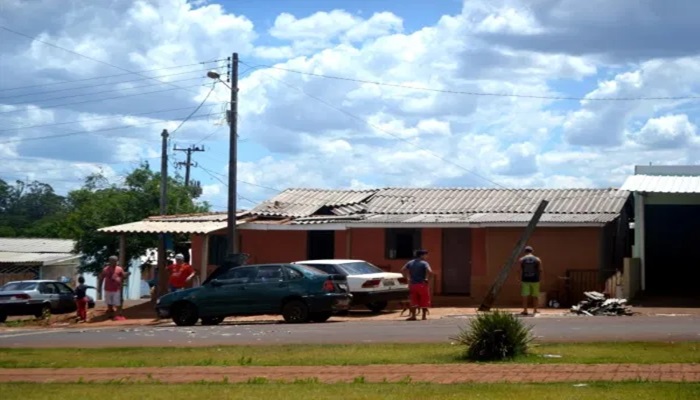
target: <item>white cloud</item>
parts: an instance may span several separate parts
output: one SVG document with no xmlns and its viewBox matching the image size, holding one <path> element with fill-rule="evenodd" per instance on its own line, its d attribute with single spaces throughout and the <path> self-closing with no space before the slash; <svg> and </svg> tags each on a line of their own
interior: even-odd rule
<svg viewBox="0 0 700 400">
<path fill-rule="evenodd" d="M 680 115 L 668 115 L 657 118 L 649 119 L 641 129 L 636 133 L 632 135 L 634 140 L 641 144 L 651 147 L 666 148 L 677 148 L 685 146 L 691 141 L 696 139 L 697 128 L 694 124 L 690 122 L 687 115 L 682 114 Z"/>
</svg>

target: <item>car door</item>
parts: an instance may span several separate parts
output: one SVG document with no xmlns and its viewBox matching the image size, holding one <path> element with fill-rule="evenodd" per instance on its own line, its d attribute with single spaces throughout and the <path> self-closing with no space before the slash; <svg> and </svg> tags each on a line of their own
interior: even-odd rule
<svg viewBox="0 0 700 400">
<path fill-rule="evenodd" d="M 61 311 L 66 312 L 71 312 L 76 310 L 75 297 L 74 291 L 69 287 L 65 284 L 56 282 L 52 284 L 57 288 L 57 292 L 59 297 L 58 302 L 58 307 Z"/>
<path fill-rule="evenodd" d="M 41 297 L 43 301 L 49 303 L 51 308 L 52 312 L 59 309 L 59 300 L 58 289 L 52 283 L 48 282 L 42 282 L 39 286 L 39 290 Z"/>
<path fill-rule="evenodd" d="M 255 279 L 247 286 L 251 301 L 251 308 L 255 310 L 255 313 L 279 313 L 282 301 L 289 293 L 289 283 L 286 278 L 282 265 L 267 265 L 258 267 L 258 270 Z"/>
<path fill-rule="evenodd" d="M 248 313 L 248 304 L 250 303 L 249 294 L 247 286 L 255 277 L 256 271 L 256 267 L 238 267 L 230 270 L 220 277 L 215 279 L 208 283 L 205 292 L 200 296 L 199 303 L 203 315 L 221 316 L 236 315 L 244 314 Z"/>
</svg>

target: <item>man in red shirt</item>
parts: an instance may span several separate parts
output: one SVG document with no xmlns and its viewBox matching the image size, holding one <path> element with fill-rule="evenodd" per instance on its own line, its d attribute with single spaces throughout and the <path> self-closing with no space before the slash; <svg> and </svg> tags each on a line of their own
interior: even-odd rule
<svg viewBox="0 0 700 400">
<path fill-rule="evenodd" d="M 105 266 L 99 276 L 98 281 L 98 295 L 102 293 L 103 284 L 104 282 L 104 299 L 108 308 L 107 313 L 110 318 L 114 318 L 115 310 L 117 308 L 121 314 L 121 294 L 123 281 L 126 275 L 122 267 L 118 265 L 118 257 L 114 256 L 110 256 L 108 265 Z"/>
<path fill-rule="evenodd" d="M 175 263 L 167 267 L 168 271 L 170 272 L 169 283 L 169 288 L 171 292 L 183 289 L 191 282 L 195 275 L 193 268 L 188 264 L 184 262 L 184 256 L 178 253 L 175 257 Z"/>
</svg>

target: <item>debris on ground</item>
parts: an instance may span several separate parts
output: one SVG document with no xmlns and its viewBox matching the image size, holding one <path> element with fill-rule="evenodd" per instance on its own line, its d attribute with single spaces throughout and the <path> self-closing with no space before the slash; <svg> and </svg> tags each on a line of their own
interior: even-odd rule
<svg viewBox="0 0 700 400">
<path fill-rule="evenodd" d="M 630 306 L 627 305 L 627 299 L 610 298 L 606 298 L 605 294 L 599 292 L 591 291 L 589 292 L 584 292 L 586 299 L 571 307 L 571 312 L 579 315 L 598 316 L 602 315 L 607 316 L 611 316 L 632 315 L 633 313 Z"/>
</svg>

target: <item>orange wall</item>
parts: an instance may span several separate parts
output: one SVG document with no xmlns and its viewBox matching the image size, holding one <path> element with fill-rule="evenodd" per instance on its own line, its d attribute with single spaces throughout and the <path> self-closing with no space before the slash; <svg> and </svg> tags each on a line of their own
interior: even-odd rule
<svg viewBox="0 0 700 400">
<path fill-rule="evenodd" d="M 563 282 L 557 277 L 564 276 L 567 269 L 597 269 L 599 265 L 600 239 L 602 228 L 538 228 L 533 235 L 528 243 L 534 248 L 535 254 L 542 259 L 545 272 L 541 291 L 545 292 L 563 289 Z M 485 228 L 485 260 L 478 262 L 473 258 L 472 291 L 472 297 L 479 302 L 485 296 L 522 233 L 524 228 Z M 520 292 L 519 267 L 515 264 L 496 302 L 500 305 L 515 305 L 521 302 Z M 477 274 L 480 265 L 486 265 L 486 270 L 484 274 Z"/>
<path fill-rule="evenodd" d="M 203 237 L 200 235 L 191 235 L 191 255 L 190 264 L 196 273 L 200 274 L 202 256 L 201 255 L 203 243 Z"/>
<path fill-rule="evenodd" d="M 350 258 L 350 254 L 348 254 L 347 243 L 347 231 L 335 231 L 334 240 L 334 258 L 339 259 L 346 259 Z"/>
<path fill-rule="evenodd" d="M 250 254 L 250 258 L 247 263 L 253 264 L 262 263 L 291 262 L 305 259 L 307 254 L 307 231 L 257 230 L 240 230 L 241 242 L 241 252 Z"/>
</svg>

